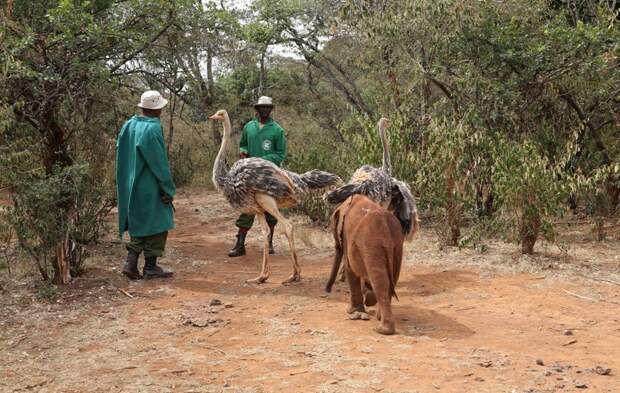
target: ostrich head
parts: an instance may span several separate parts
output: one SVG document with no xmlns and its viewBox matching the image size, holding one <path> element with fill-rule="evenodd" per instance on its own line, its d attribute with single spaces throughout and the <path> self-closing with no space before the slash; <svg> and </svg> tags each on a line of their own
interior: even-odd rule
<svg viewBox="0 0 620 393">
<path fill-rule="evenodd" d="M 219 121 L 224 121 L 228 116 L 227 111 L 223 109 L 219 110 L 214 114 L 209 117 L 209 119 Z"/>
<path fill-rule="evenodd" d="M 379 129 L 384 130 L 388 128 L 386 127 L 389 127 L 390 122 L 387 118 L 383 117 L 378 121 L 377 127 L 378 125 Z"/>
</svg>

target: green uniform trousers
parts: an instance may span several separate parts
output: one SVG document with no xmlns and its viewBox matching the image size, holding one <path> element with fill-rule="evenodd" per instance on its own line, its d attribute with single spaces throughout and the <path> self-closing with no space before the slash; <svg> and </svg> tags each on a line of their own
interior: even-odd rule
<svg viewBox="0 0 620 393">
<path fill-rule="evenodd" d="M 163 255 L 168 235 L 168 231 L 149 236 L 143 237 L 130 237 L 130 240 L 126 247 L 128 251 L 133 251 L 139 253 L 144 252 L 144 257 L 160 257 Z"/>
<path fill-rule="evenodd" d="M 241 214 L 235 223 L 238 228 L 246 229 L 250 230 L 249 229 L 253 226 L 255 215 L 245 214 Z M 277 219 L 269 214 L 267 213 L 265 214 L 267 223 L 272 227 L 277 224 Z"/>
</svg>

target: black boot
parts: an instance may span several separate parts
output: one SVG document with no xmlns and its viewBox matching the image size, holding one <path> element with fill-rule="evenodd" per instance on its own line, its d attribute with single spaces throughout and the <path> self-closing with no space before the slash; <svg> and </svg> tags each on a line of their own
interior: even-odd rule
<svg viewBox="0 0 620 393">
<path fill-rule="evenodd" d="M 137 280 L 142 278 L 138 269 L 138 263 L 139 253 L 132 251 L 128 251 L 127 259 L 121 272 L 131 280 Z"/>
<path fill-rule="evenodd" d="M 229 251 L 228 256 L 231 257 L 235 257 L 242 256 L 246 254 L 245 247 L 245 240 L 247 233 L 248 232 L 245 232 L 239 231 L 237 235 L 236 234 L 237 240 L 235 246 Z"/>
<path fill-rule="evenodd" d="M 273 240 L 274 230 L 274 226 L 270 226 L 270 231 L 268 239 L 269 241 L 269 254 L 274 254 L 275 252 L 273 246 Z"/>
<path fill-rule="evenodd" d="M 143 271 L 143 275 L 145 279 L 158 278 L 167 278 L 173 276 L 173 271 L 163 267 L 157 265 L 157 257 L 145 257 L 145 263 Z"/>
</svg>

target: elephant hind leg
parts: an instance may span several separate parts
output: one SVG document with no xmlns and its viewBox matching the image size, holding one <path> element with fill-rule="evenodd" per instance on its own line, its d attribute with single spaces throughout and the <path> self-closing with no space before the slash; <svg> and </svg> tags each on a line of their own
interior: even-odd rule
<svg viewBox="0 0 620 393">
<path fill-rule="evenodd" d="M 363 289 L 364 301 L 365 306 L 369 307 L 374 306 L 377 304 L 377 299 L 372 287 L 368 281 L 364 279 L 364 285 Z"/>
<path fill-rule="evenodd" d="M 395 333 L 395 326 L 394 317 L 391 308 L 391 300 L 388 296 L 387 300 L 383 299 L 382 294 L 378 294 L 379 299 L 378 300 L 379 305 L 377 312 L 377 316 L 381 323 L 375 329 L 378 333 L 386 335 L 391 335 Z"/>
<path fill-rule="evenodd" d="M 388 265 L 384 255 L 374 255 L 374 260 L 367 263 L 369 279 L 378 304 L 376 316 L 381 323 L 374 329 L 381 334 L 390 335 L 395 333 L 395 322 L 391 307 L 392 288 L 391 281 L 387 267 Z"/>
<path fill-rule="evenodd" d="M 350 314 L 357 312 L 365 313 L 362 290 L 361 285 L 361 279 L 356 275 L 351 270 L 348 265 L 345 265 L 345 269 L 347 280 L 349 284 L 350 290 L 350 305 L 347 311 Z"/>
</svg>

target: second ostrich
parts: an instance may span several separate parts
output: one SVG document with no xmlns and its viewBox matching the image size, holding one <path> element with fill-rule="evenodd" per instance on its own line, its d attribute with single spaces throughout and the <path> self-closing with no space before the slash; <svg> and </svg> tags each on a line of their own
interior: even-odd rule
<svg viewBox="0 0 620 393">
<path fill-rule="evenodd" d="M 407 184 L 392 177 L 389 148 L 385 131 L 389 124 L 388 118 L 380 118 L 377 127 L 383 150 L 383 160 L 381 168 L 376 168 L 369 165 L 363 165 L 354 172 L 349 182 L 325 195 L 325 199 L 332 204 L 340 204 L 352 195 L 357 194 L 365 195 L 374 202 L 387 209 L 394 214 L 401 224 L 402 232 L 409 241 L 419 228 L 419 222 L 415 200 Z"/>
<path fill-rule="evenodd" d="M 244 213 L 256 214 L 263 230 L 264 242 L 261 275 L 247 282 L 263 283 L 268 279 L 270 272 L 268 246 L 269 227 L 266 221 L 265 213 L 269 213 L 277 219 L 283 226 L 290 246 L 293 262 L 293 273 L 283 284 L 299 281 L 301 276 L 301 270 L 295 248 L 294 239 L 294 228 L 290 221 L 281 214 L 279 209 L 295 206 L 300 195 L 314 189 L 320 189 L 334 185 L 342 181 L 339 177 L 330 173 L 318 170 L 312 170 L 301 175 L 282 169 L 271 162 L 260 158 L 248 158 L 237 161 L 231 168 L 227 169 L 224 159 L 231 133 L 231 124 L 227 111 L 219 110 L 209 119 L 223 122 L 224 133 L 221 145 L 213 167 L 213 183 L 218 190 L 223 193 L 230 205 Z"/>
</svg>

